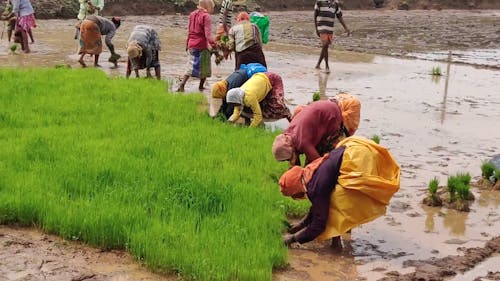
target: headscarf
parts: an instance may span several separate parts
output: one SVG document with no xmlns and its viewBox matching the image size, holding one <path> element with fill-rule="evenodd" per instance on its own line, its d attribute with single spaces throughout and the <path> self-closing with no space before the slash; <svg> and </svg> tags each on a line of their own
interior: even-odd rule
<svg viewBox="0 0 500 281">
<path fill-rule="evenodd" d="M 246 21 L 250 20 L 250 17 L 248 13 L 246 12 L 240 12 L 237 17 L 237 22 Z"/>
<path fill-rule="evenodd" d="M 342 113 L 342 119 L 344 127 L 348 130 L 349 135 L 351 136 L 355 133 L 359 126 L 361 105 L 359 100 L 351 94 L 345 93 L 340 93 L 333 97 L 337 100 Z"/>
<path fill-rule="evenodd" d="M 214 0 L 199 0 L 198 8 L 201 8 L 207 10 L 207 11 L 213 9 L 215 5 L 213 1 Z"/>
<path fill-rule="evenodd" d="M 213 84 L 211 93 L 213 98 L 217 98 L 221 99 L 226 97 L 227 91 L 227 82 L 226 80 L 222 80 L 217 82 L 216 82 Z"/>
<path fill-rule="evenodd" d="M 233 88 L 227 92 L 226 99 L 227 103 L 232 103 L 239 104 L 243 106 L 244 105 L 244 101 L 243 103 L 245 92 L 240 88 Z"/>
<path fill-rule="evenodd" d="M 292 196 L 302 192 L 306 192 L 306 188 L 303 182 L 303 175 L 304 169 L 299 166 L 294 166 L 284 173 L 279 179 L 280 191 L 284 196 Z"/>
<path fill-rule="evenodd" d="M 128 43 L 127 50 L 128 57 L 131 59 L 135 58 L 143 56 L 142 55 L 142 48 L 138 43 L 137 41 L 132 41 Z"/>
<path fill-rule="evenodd" d="M 280 188 L 281 193 L 286 196 L 293 196 L 299 193 L 303 192 L 307 192 L 307 186 L 311 180 L 315 172 L 320 166 L 323 162 L 329 158 L 329 154 L 328 153 L 323 156 L 316 159 L 303 168 L 299 166 L 294 166 L 283 174 L 280 178 L 279 182 Z"/>
<path fill-rule="evenodd" d="M 294 151 L 292 144 L 291 138 L 289 135 L 283 134 L 279 134 L 281 135 L 276 136 L 272 146 L 272 152 L 274 156 L 277 161 L 282 161 L 289 160 L 292 158 Z"/>
</svg>

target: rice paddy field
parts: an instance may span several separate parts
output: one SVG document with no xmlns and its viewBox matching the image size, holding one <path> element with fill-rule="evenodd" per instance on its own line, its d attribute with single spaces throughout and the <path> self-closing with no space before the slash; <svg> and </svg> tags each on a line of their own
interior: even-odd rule
<svg viewBox="0 0 500 281">
<path fill-rule="evenodd" d="M 172 272 L 193 280 L 271 280 L 273 268 L 284 267 L 288 252 L 281 239 L 287 213 L 302 213 L 308 207 L 281 197 L 277 180 L 286 167 L 286 163 L 276 163 L 271 152 L 272 141 L 277 133 L 262 129 L 250 129 L 222 123 L 207 114 L 206 98 L 202 94 L 183 95 L 168 93 L 166 82 L 141 79 L 108 78 L 100 69 L 39 68 L 18 70 L 5 68 L 0 70 L 0 82 L 2 89 L 0 96 L 0 224 L 35 226 L 46 232 L 106 249 L 126 249 L 139 261 L 156 272 Z"/>
</svg>

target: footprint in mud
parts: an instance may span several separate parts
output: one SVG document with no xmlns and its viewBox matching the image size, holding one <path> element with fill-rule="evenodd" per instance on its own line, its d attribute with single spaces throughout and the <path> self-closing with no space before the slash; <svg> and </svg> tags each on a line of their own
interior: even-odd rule
<svg viewBox="0 0 500 281">
<path fill-rule="evenodd" d="M 390 204 L 390 211 L 396 213 L 403 213 L 413 208 L 408 203 L 400 201 L 395 201 Z"/>
<path fill-rule="evenodd" d="M 402 224 L 403 223 L 398 222 L 392 217 L 387 217 L 386 216 L 385 221 L 388 221 L 388 225 L 391 226 L 398 226 Z"/>
</svg>

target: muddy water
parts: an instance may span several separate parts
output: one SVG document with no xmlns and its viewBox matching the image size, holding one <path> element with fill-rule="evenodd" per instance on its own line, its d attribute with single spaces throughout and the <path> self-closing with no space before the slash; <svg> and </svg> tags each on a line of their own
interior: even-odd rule
<svg viewBox="0 0 500 281">
<path fill-rule="evenodd" d="M 292 44 L 284 40 L 274 40 L 264 47 L 269 69 L 282 75 L 285 86 L 285 95 L 291 108 L 310 101 L 314 92 L 319 92 L 324 98 L 333 96 L 340 91 L 350 92 L 358 96 L 362 103 L 362 119 L 358 134 L 370 137 L 376 134 L 381 137 L 381 144 L 388 147 L 402 167 L 401 189 L 392 200 L 385 216 L 353 230 L 351 237 L 346 237 L 346 246 L 342 252 L 333 251 L 327 243 L 313 243 L 293 247 L 290 252 L 290 267 L 276 272 L 274 280 L 347 280 L 362 279 L 375 280 L 394 270 L 404 273 L 411 272 L 414 268 L 403 268 L 403 261 L 456 255 L 458 247 L 472 247 L 481 246 L 492 237 L 500 235 L 500 217 L 498 211 L 500 197 L 498 191 L 472 190 L 476 197 L 469 214 L 446 209 L 424 207 L 420 203 L 425 195 L 428 181 L 435 176 L 444 184 L 448 175 L 460 172 L 468 172 L 475 177 L 479 176 L 481 162 L 500 152 L 500 131 L 497 126 L 500 119 L 498 87 L 500 80 L 500 71 L 495 68 L 479 68 L 474 66 L 454 63 L 449 64 L 442 62 L 414 59 L 399 59 L 391 57 L 341 51 L 337 45 L 331 54 L 331 74 L 313 69 L 320 50 L 312 44 Z M 76 51 L 77 45 L 73 38 L 73 21 L 61 20 L 40 20 L 31 54 L 10 54 L 5 40 L 0 43 L 0 65 L 19 67 L 66 65 L 78 67 Z M 118 53 L 125 57 L 124 45 L 134 24 L 147 23 L 157 27 L 163 43 L 160 59 L 162 66 L 162 79 L 170 83 L 173 90 L 183 72 L 185 60 L 184 51 L 186 16 L 164 16 L 160 17 L 126 17 L 114 40 Z M 232 71 L 234 60 L 213 67 L 213 76 L 208 80 L 207 89 L 215 81 L 228 75 Z M 124 76 L 125 64 L 123 58 L 116 70 L 107 61 L 109 53 L 105 51 L 101 59 L 102 69 L 112 76 Z M 498 272 L 496 258 L 484 262 L 465 276 L 477 277 L 488 271 Z M 403 15 L 396 13 L 401 22 L 421 17 L 420 13 Z M 197 90 L 198 81 L 191 78 L 185 88 L 188 92 Z M 444 75 L 436 78 L 429 74 L 436 65 L 440 67 Z M 211 105 L 210 112 L 216 111 L 218 103 L 209 97 L 209 90 L 204 90 Z M 283 120 L 269 125 L 276 128 L 284 128 L 288 123 Z M 300 29 L 304 15 L 300 16 L 291 29 Z M 372 16 L 381 20 L 389 16 L 391 22 L 398 21 L 386 14 Z M 289 13 L 283 13 L 284 22 L 293 21 Z M 106 271 L 107 276 L 113 276 L 113 266 Z M 94 268 L 92 272 L 100 272 L 104 269 Z M 349 39 L 341 38 L 339 45 Z M 353 40 L 363 41 L 355 35 Z M 480 50 L 489 46 L 476 46 Z M 142 280 L 131 276 L 129 280 Z M 458 61 L 454 54 L 451 61 Z M 354 27 L 362 24 L 353 22 Z M 297 32 L 291 36 L 298 38 Z M 280 14 L 271 14 L 276 18 Z"/>
</svg>

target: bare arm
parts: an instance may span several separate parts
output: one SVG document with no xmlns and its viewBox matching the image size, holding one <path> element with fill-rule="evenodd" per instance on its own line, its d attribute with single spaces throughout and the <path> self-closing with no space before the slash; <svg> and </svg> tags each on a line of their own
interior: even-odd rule
<svg viewBox="0 0 500 281">
<path fill-rule="evenodd" d="M 338 17 L 338 19 L 341 24 L 346 32 L 348 36 L 351 35 L 351 31 L 348 28 L 343 19 L 343 17 Z"/>
</svg>

